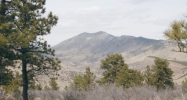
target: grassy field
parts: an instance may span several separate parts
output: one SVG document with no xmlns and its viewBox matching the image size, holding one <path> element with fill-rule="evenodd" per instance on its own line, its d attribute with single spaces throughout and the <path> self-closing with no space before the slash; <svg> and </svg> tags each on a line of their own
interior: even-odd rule
<svg viewBox="0 0 187 100">
<path fill-rule="evenodd" d="M 187 93 L 182 92 L 182 90 L 180 86 L 178 86 L 173 90 L 168 89 L 160 91 L 158 91 L 154 88 L 146 86 L 136 87 L 135 87 L 125 90 L 120 87 L 116 87 L 115 85 L 112 85 L 108 86 L 100 86 L 96 88 L 90 88 L 89 90 L 81 92 L 82 91 L 77 91 L 70 89 L 69 89 L 65 91 L 29 91 L 29 100 L 186 100 L 187 98 Z M 14 93 L 10 95 L 4 95 L 4 98 L 3 95 L 3 91 L 0 91 L 0 100 L 21 100 L 21 94 L 19 93 Z"/>
</svg>

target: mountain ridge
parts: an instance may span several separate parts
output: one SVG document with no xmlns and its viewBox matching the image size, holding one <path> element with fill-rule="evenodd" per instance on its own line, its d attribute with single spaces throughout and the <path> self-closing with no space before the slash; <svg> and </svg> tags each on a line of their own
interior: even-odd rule
<svg viewBox="0 0 187 100">
<path fill-rule="evenodd" d="M 129 35 L 127 35 L 115 36 L 103 31 L 99 31 L 95 33 L 82 32 L 84 33 L 78 34 L 78 35 L 63 41 L 53 46 L 53 48 L 64 42 L 67 42 L 65 41 L 70 40 L 74 38 L 82 36 L 80 37 L 87 37 L 90 36 L 88 37 L 93 36 L 101 35 L 101 34 L 110 36 L 114 38 L 124 38 L 122 37 L 131 38 L 142 38 L 151 40 L 160 41 L 165 41 L 163 40 L 149 39 L 150 38 L 140 37 L 142 36 L 137 37 Z"/>
<path fill-rule="evenodd" d="M 158 55 L 162 55 L 161 51 L 166 51 L 170 52 L 173 48 L 177 49 L 175 43 L 170 41 L 160 40 L 150 39 L 142 37 L 137 37 L 125 35 L 121 36 L 114 36 L 103 31 L 98 31 L 100 32 L 93 33 L 89 33 L 85 32 L 78 35 L 62 42 L 53 47 L 53 49 L 55 49 L 57 57 L 63 62 L 67 63 L 66 64 L 70 63 L 79 66 L 86 64 L 91 65 L 94 63 L 99 63 L 101 59 L 103 59 L 106 55 L 111 54 L 117 53 L 121 53 L 127 61 L 128 62 L 134 63 L 128 59 L 139 57 L 137 56 L 142 55 L 147 55 L 144 58 L 148 56 L 155 56 L 162 57 Z M 159 53 L 156 55 L 154 55 L 154 51 L 155 52 Z M 167 58 L 170 58 L 164 55 L 163 57 Z"/>
</svg>

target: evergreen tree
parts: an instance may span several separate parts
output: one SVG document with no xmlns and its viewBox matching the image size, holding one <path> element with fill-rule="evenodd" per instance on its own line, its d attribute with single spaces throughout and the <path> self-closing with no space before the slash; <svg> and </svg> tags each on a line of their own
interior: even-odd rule
<svg viewBox="0 0 187 100">
<path fill-rule="evenodd" d="M 29 86 L 29 90 L 36 90 L 36 85 L 34 81 L 32 82 L 30 82 Z"/>
<path fill-rule="evenodd" d="M 52 90 L 58 90 L 59 88 L 58 84 L 57 83 L 55 78 L 51 78 L 49 84 L 50 85 Z"/>
<path fill-rule="evenodd" d="M 169 67 L 168 69 L 169 64 L 167 60 L 164 60 L 159 58 L 155 58 L 155 62 L 154 60 L 155 65 L 154 65 L 150 68 L 148 67 L 146 71 L 146 80 L 148 81 L 146 81 L 148 85 L 151 85 L 156 87 L 157 89 L 157 90 L 169 88 L 174 88 L 173 77 L 172 79 L 173 73 L 173 72 Z M 149 75 L 151 76 L 148 76 Z"/>
<path fill-rule="evenodd" d="M 101 83 L 110 83 L 108 84 L 112 83 L 116 83 L 117 85 L 121 85 L 125 88 L 128 88 L 133 86 L 142 85 L 143 80 L 144 80 L 142 75 L 140 71 L 135 70 L 131 69 L 129 69 L 127 64 L 124 63 L 124 60 L 121 54 L 114 54 L 112 55 L 108 55 L 105 59 L 101 61 L 101 69 L 104 69 L 103 76 L 103 78 L 98 82 Z"/>
<path fill-rule="evenodd" d="M 173 21 L 170 26 L 164 33 L 165 36 L 171 40 L 177 42 L 179 50 L 179 52 L 182 52 L 187 53 L 187 24 L 186 20 L 181 20 L 183 21 Z M 187 75 L 187 74 L 185 74 L 181 76 L 177 79 L 179 79 Z"/>
<path fill-rule="evenodd" d="M 187 33 L 186 31 L 187 27 L 185 22 L 183 21 L 174 21 L 171 25 L 171 27 L 167 30 L 164 32 L 164 35 L 169 38 L 169 39 L 177 42 L 178 46 L 180 52 L 187 52 Z M 186 51 L 183 50 L 186 48 Z M 185 41 L 186 43 L 184 43 Z"/>
<path fill-rule="evenodd" d="M 19 91 L 19 87 L 21 84 L 21 78 L 19 73 L 17 71 L 14 76 L 14 74 L 11 74 L 11 77 L 9 75 L 8 74 L 6 78 L 7 78 L 11 78 L 9 79 L 8 80 L 7 82 L 7 79 L 6 80 L 5 78 L 6 82 L 3 86 L 3 89 L 9 94 L 14 92 L 14 93 L 18 92 L 17 93 L 21 92 Z"/>
<path fill-rule="evenodd" d="M 144 80 L 143 76 L 140 71 L 139 71 L 132 69 L 128 69 L 124 67 L 120 70 L 120 71 L 118 75 L 117 76 L 116 80 L 116 84 L 119 85 L 123 86 L 123 88 L 127 88 L 135 86 L 139 86 L 143 84 L 143 80 Z"/>
<path fill-rule="evenodd" d="M 42 88 L 41 84 L 37 84 L 36 86 L 36 90 L 42 90 Z"/>
<path fill-rule="evenodd" d="M 12 71 L 7 70 L 9 71 L 5 71 L 8 69 L 5 70 L 5 68 L 1 74 L 1 79 L 0 77 L 1 85 L 5 86 L 3 85 L 8 85 L 10 81 L 14 78 L 14 75 L 10 72 Z"/>
<path fill-rule="evenodd" d="M 12 73 L 11 70 L 7 69 L 6 66 L 13 66 L 13 61 L 14 57 L 13 56 L 14 54 L 12 50 L 8 49 L 8 46 L 6 45 L 9 41 L 8 38 L 9 34 L 14 33 L 15 31 L 14 27 L 13 29 L 13 24 L 9 22 L 14 20 L 14 14 L 10 13 L 11 8 L 13 8 L 11 2 L 7 0 L 1 0 L 0 3 L 0 85 L 6 85 L 4 84 L 11 81 L 10 78 L 7 77 L 7 74 L 9 77 L 11 73 Z M 14 75 L 11 75 L 11 77 L 12 76 Z"/>
<path fill-rule="evenodd" d="M 72 82 L 71 87 L 75 88 L 76 90 L 81 91 L 87 90 L 90 86 L 95 86 L 94 82 L 95 78 L 95 76 L 93 72 L 91 72 L 89 66 L 88 69 L 87 67 L 84 75 L 76 75 L 73 80 L 73 84 Z"/>
<path fill-rule="evenodd" d="M 169 68 L 168 69 L 169 64 L 167 60 L 159 59 L 161 58 L 156 58 L 154 62 L 155 62 L 155 65 L 153 67 L 155 71 L 154 76 L 156 80 L 155 79 L 155 83 L 157 90 L 160 89 L 166 89 L 167 87 L 172 88 L 174 87 L 173 78 L 172 79 L 173 75 L 173 71 Z"/>
<path fill-rule="evenodd" d="M 146 84 L 151 86 L 154 85 L 155 77 L 153 76 L 154 72 L 153 68 L 149 66 L 147 66 L 145 71 L 144 74 L 144 79 Z"/>
<path fill-rule="evenodd" d="M 31 82 L 33 83 L 30 83 L 29 88 L 31 90 L 42 90 L 42 88 L 41 84 L 36 84 L 35 82 Z"/>
<path fill-rule="evenodd" d="M 72 88 L 79 91 L 82 91 L 86 89 L 84 83 L 84 79 L 82 75 L 76 75 L 73 79 L 73 83 L 69 86 Z"/>
<path fill-rule="evenodd" d="M 18 92 L 19 92 L 19 88 L 20 84 L 19 85 L 19 80 L 15 78 L 11 79 L 8 83 L 10 83 L 8 85 L 4 85 L 3 88 L 8 94 L 15 92 L 13 93 Z"/>
<path fill-rule="evenodd" d="M 104 69 L 103 76 L 103 77 L 100 81 L 100 83 L 115 83 L 117 75 L 124 66 L 125 68 L 123 69 L 127 69 L 127 64 L 124 63 L 124 60 L 121 54 L 115 54 L 111 55 L 108 55 L 105 59 L 101 61 L 101 65 L 100 68 L 103 69 Z"/>
<path fill-rule="evenodd" d="M 57 24 L 57 20 L 59 19 L 50 12 L 47 17 L 42 16 L 45 14 L 45 9 L 44 7 L 46 0 L 10 0 L 9 2 L 4 0 L 1 0 L 0 7 L 4 8 L 0 10 L 0 15 L 1 19 L 6 19 L 4 20 L 0 20 L 0 37 L 2 40 L 0 43 L 1 51 L 5 52 L 6 55 L 2 55 L 2 52 L 0 55 L 3 60 L 6 58 L 8 59 L 21 60 L 22 62 L 22 74 L 23 86 L 23 90 L 22 97 L 23 95 L 23 100 L 28 100 L 28 88 L 29 80 L 34 77 L 37 73 L 41 73 L 48 74 L 52 72 L 56 71 L 60 69 L 59 63 L 60 63 L 58 59 L 53 58 L 54 54 L 54 52 L 47 43 L 47 41 L 44 41 L 41 37 L 45 35 L 49 34 L 52 27 Z M 31 77 L 27 77 L 29 73 L 33 73 Z"/>
<path fill-rule="evenodd" d="M 93 72 L 91 72 L 89 67 L 87 67 L 83 78 L 84 78 L 86 88 L 87 88 L 92 85 L 93 87 L 95 78 L 96 77 Z"/>
<path fill-rule="evenodd" d="M 0 55 L 1 55 L 6 52 L 7 54 L 9 50 L 8 48 L 7 50 L 7 44 L 9 41 L 8 36 L 13 33 L 16 32 L 15 26 L 14 26 L 13 22 L 15 19 L 15 13 L 11 12 L 13 11 L 10 11 L 14 9 L 14 6 L 13 6 L 11 1 L 9 0 L 0 0 L 0 51 L 1 51 Z M 5 56 L 4 54 L 3 57 Z"/>
</svg>

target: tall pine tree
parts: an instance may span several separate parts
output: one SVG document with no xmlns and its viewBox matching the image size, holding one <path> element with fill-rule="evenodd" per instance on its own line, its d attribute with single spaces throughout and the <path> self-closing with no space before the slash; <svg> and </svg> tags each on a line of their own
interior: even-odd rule
<svg viewBox="0 0 187 100">
<path fill-rule="evenodd" d="M 49 34 L 52 27 L 56 25 L 58 20 L 58 17 L 53 15 L 51 12 L 47 15 L 49 16 L 44 17 L 45 11 L 44 5 L 45 5 L 46 0 L 14 0 L 8 1 L 12 4 L 11 5 L 10 7 L 6 6 L 5 7 L 3 6 L 7 4 L 7 1 L 3 0 L 2 0 L 0 6 L 5 8 L 5 10 L 8 8 L 12 10 L 7 10 L 7 15 L 10 15 L 13 20 L 9 20 L 6 22 L 0 22 L 5 24 L 6 25 L 2 24 L 0 26 L 3 32 L 1 32 L 0 37 L 4 41 L 0 43 L 1 44 L 6 44 L 0 46 L 5 50 L 10 51 L 8 50 L 13 51 L 13 55 L 12 52 L 9 54 L 12 54 L 11 57 L 7 57 L 10 59 L 12 57 L 16 60 L 21 60 L 22 75 L 23 85 L 23 90 L 22 97 L 23 95 L 23 100 L 28 100 L 28 89 L 29 79 L 31 79 L 36 76 L 34 75 L 45 73 L 43 74 L 48 74 L 52 72 L 54 72 L 60 69 L 59 60 L 54 58 L 54 52 L 47 43 L 47 41 L 42 40 L 42 36 Z M 6 17 L 6 15 L 1 14 L 2 18 Z M 28 74 L 32 74 L 31 76 L 29 75 L 28 77 Z M 0 12 L 3 13 L 3 11 Z"/>
</svg>

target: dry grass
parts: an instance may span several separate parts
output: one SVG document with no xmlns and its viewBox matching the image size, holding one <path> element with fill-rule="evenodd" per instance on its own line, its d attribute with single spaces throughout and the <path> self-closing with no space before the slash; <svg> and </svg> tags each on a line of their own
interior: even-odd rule
<svg viewBox="0 0 187 100">
<path fill-rule="evenodd" d="M 5 96 L 6 98 L 5 92 L 5 90 L 4 92 L 1 88 L 0 91 L 0 100 L 4 100 Z"/>
<path fill-rule="evenodd" d="M 79 92 L 71 90 L 65 91 L 67 92 L 63 94 L 65 98 L 65 100 L 185 100 L 187 99 L 187 95 L 182 93 L 182 91 L 180 87 L 175 88 L 177 89 L 172 90 L 166 89 L 168 90 L 159 91 L 157 92 L 154 88 L 146 86 L 139 87 L 135 87 L 125 90 L 122 89 L 122 88 L 114 86 L 109 86 L 111 87 L 99 87 L 95 89 L 89 91 L 83 92 Z"/>
<path fill-rule="evenodd" d="M 41 98 L 41 100 L 63 100 L 62 92 L 58 91 L 31 91 L 30 90 L 29 95 L 30 100 L 34 100 L 36 97 Z"/>
<path fill-rule="evenodd" d="M 71 89 L 69 89 L 65 91 L 30 91 L 29 94 L 29 100 L 187 100 L 187 94 L 182 93 L 182 91 L 181 87 L 177 87 L 173 90 L 169 90 L 169 89 L 161 91 L 157 91 L 154 88 L 146 86 L 139 87 L 135 87 L 125 90 L 120 87 L 116 87 L 115 85 L 110 85 L 112 86 L 99 86 L 96 88 L 85 91 L 79 92 L 81 91 L 75 91 Z M 0 99 L 1 100 L 21 100 L 21 94 L 16 94 L 18 95 L 13 95 L 12 94 L 12 98 L 3 99 Z M 15 98 L 13 99 L 12 99 L 13 97 Z M 0 94 L 2 93 L 1 91 Z"/>
</svg>

